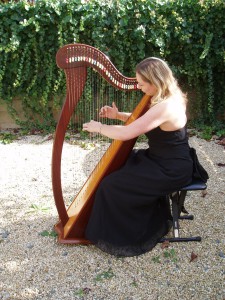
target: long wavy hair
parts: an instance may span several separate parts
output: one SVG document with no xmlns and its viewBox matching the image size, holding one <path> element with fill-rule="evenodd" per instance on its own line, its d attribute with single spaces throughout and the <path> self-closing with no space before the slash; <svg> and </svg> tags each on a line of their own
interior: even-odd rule
<svg viewBox="0 0 225 300">
<path fill-rule="evenodd" d="M 151 102 L 151 106 L 156 104 L 167 99 L 172 96 L 179 97 L 182 101 L 187 102 L 187 98 L 185 94 L 181 90 L 171 70 L 165 61 L 155 57 L 149 57 L 139 63 L 136 67 L 136 73 L 138 73 L 144 81 L 155 85 L 157 89 L 157 93 L 152 97 Z"/>
</svg>

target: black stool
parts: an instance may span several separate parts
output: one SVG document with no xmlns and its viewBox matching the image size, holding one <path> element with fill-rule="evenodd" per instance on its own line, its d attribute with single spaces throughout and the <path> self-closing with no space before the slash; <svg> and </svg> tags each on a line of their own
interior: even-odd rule
<svg viewBox="0 0 225 300">
<path fill-rule="evenodd" d="M 167 195 L 168 199 L 170 199 L 172 203 L 172 207 L 173 229 L 173 237 L 171 238 L 163 238 L 159 241 L 162 242 L 166 241 L 173 242 L 180 242 L 197 241 L 201 241 L 201 237 L 200 236 L 194 237 L 180 237 L 179 234 L 179 224 L 178 219 L 187 219 L 192 220 L 194 219 L 193 215 L 189 215 L 185 208 L 184 207 L 185 198 L 188 191 L 195 191 L 204 190 L 208 187 L 207 186 L 203 181 L 195 179 L 193 179 L 193 180 L 190 184 L 186 186 L 181 188 L 180 190 L 176 191 L 169 195 Z M 181 212 L 182 213 L 187 214 L 181 216 Z"/>
</svg>

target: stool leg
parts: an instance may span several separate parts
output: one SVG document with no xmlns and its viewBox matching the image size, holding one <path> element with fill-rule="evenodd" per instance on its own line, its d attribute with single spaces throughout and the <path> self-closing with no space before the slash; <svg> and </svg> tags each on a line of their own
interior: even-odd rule
<svg viewBox="0 0 225 300">
<path fill-rule="evenodd" d="M 166 241 L 171 242 L 199 242 L 201 241 L 201 237 L 199 236 L 195 237 L 187 237 L 189 238 L 182 237 L 174 238 L 176 237 L 172 238 L 163 238 L 158 241 L 161 243 L 162 243 Z"/>
<path fill-rule="evenodd" d="M 184 204 L 187 192 L 186 189 L 185 191 L 181 191 L 179 197 L 179 213 L 183 212 L 184 213 L 188 214 L 188 210 L 187 212 L 185 208 L 184 209 Z"/>
<path fill-rule="evenodd" d="M 184 216 L 180 216 L 181 211 L 184 212 L 183 210 L 183 206 L 187 191 L 180 191 L 182 192 L 177 191 L 170 195 L 170 196 L 172 204 L 173 227 L 173 238 L 163 238 L 158 241 L 161 242 L 161 243 L 166 241 L 173 242 L 182 242 L 201 241 L 201 237 L 200 236 L 194 237 L 186 237 L 188 238 L 183 237 L 179 237 L 179 219 L 188 219 L 192 220 L 194 216 L 190 215 Z"/>
<path fill-rule="evenodd" d="M 188 211 L 187 211 L 184 206 L 185 198 L 187 193 L 186 189 L 185 191 L 181 191 L 179 195 L 179 219 L 184 219 L 193 220 L 194 218 L 194 216 L 193 215 L 189 215 Z M 182 215 L 181 217 L 180 213 L 181 215 L 181 212 L 186 214 L 187 215 Z"/>
<path fill-rule="evenodd" d="M 173 229 L 174 237 L 177 238 L 179 237 L 179 220 L 178 222 L 179 214 L 179 192 L 177 192 L 179 191 L 175 192 L 171 195 L 172 205 L 173 224 Z"/>
<path fill-rule="evenodd" d="M 179 220 L 180 218 L 181 220 L 183 219 L 186 220 L 184 219 L 189 220 L 193 220 L 194 218 L 194 216 L 192 215 L 182 215 L 184 216 L 179 216 Z"/>
</svg>

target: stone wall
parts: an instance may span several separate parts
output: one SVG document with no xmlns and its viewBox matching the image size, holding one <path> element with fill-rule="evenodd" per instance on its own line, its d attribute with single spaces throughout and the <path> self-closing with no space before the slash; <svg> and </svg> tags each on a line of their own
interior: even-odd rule
<svg viewBox="0 0 225 300">
<path fill-rule="evenodd" d="M 10 115 L 7 108 L 7 106 L 0 98 L 0 130 L 9 129 L 20 128 L 20 127 Z M 19 99 L 14 99 L 13 102 L 13 109 L 14 107 L 18 114 L 18 118 L 22 121 L 25 120 L 25 119 L 22 107 L 22 101 Z M 58 110 L 54 109 L 52 111 L 54 119 L 58 122 L 60 116 L 61 110 L 62 109 Z"/>
<path fill-rule="evenodd" d="M 8 112 L 7 106 L 1 99 L 0 102 L 0 130 L 4 129 L 19 128 L 19 127 L 15 122 Z M 21 102 L 19 99 L 15 99 L 14 101 L 13 99 L 13 106 L 16 110 L 20 119 L 23 120 L 24 118 Z"/>
</svg>

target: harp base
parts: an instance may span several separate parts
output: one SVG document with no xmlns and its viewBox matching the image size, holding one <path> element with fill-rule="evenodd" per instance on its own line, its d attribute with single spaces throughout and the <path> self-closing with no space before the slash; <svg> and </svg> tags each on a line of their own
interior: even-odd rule
<svg viewBox="0 0 225 300">
<path fill-rule="evenodd" d="M 56 224 L 55 223 L 54 229 L 58 235 L 58 242 L 62 244 L 73 244 L 88 245 L 93 244 L 90 241 L 84 238 L 77 237 L 69 238 L 71 237 L 64 238 L 64 232 L 63 227 L 60 221 Z"/>
</svg>

